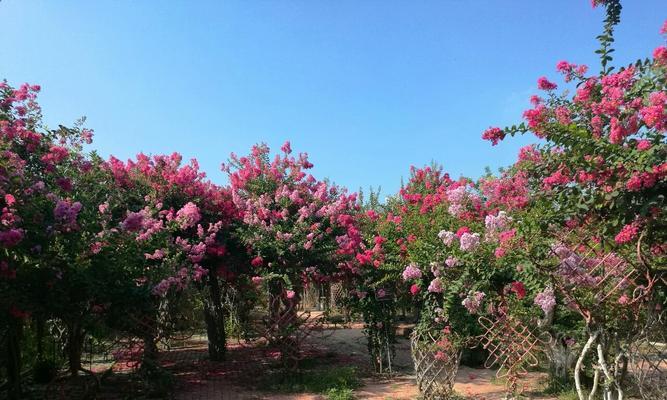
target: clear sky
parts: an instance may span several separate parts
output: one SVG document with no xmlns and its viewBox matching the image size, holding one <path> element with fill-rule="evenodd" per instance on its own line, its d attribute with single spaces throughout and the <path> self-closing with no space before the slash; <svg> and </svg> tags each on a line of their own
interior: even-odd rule
<svg viewBox="0 0 667 400">
<path fill-rule="evenodd" d="M 435 159 L 454 175 L 479 176 L 487 165 L 494 168 L 512 163 L 519 147 L 533 139 L 514 139 L 493 148 L 479 137 L 486 127 L 518 122 L 540 75 L 556 78 L 555 64 L 563 59 L 597 68 L 595 36 L 601 31 L 602 8 L 592 9 L 589 0 L 402 0 L 353 0 L 134 1 L 0 0 L 0 77 L 15 85 L 25 82 L 42 84 L 41 102 L 48 124 L 70 124 L 84 114 L 96 134 L 93 147 L 105 156 L 113 154 L 125 160 L 138 152 L 153 153 L 181 152 L 185 158 L 197 157 L 214 182 L 226 182 L 218 167 L 232 151 L 245 155 L 253 143 L 264 141 L 276 150 L 287 139 L 295 150 L 308 152 L 315 166 L 314 173 L 354 190 L 381 185 L 385 195 L 397 190 L 410 165 L 424 165 Z M 667 14 L 666 0 L 626 0 L 617 38 L 617 60 L 626 63 L 647 55 L 662 42 L 658 31 Z"/>
</svg>

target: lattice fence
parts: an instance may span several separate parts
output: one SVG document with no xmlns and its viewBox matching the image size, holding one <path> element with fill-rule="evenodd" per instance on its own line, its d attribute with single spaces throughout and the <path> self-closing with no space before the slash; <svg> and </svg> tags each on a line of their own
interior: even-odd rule
<svg viewBox="0 0 667 400">
<path fill-rule="evenodd" d="M 312 314 L 307 310 L 301 310 L 298 301 L 280 296 L 269 296 L 268 314 L 263 320 L 263 329 L 260 336 L 264 338 L 270 347 L 274 347 L 280 351 L 282 364 L 290 368 L 296 368 L 304 355 L 303 349 L 309 337 L 314 334 L 326 335 L 323 325 L 325 321 L 321 314 Z"/>
<path fill-rule="evenodd" d="M 312 284 L 302 289 L 299 309 L 306 311 L 329 311 L 333 310 L 340 311 L 344 311 L 345 305 L 345 300 L 347 293 L 342 283 L 338 282 L 332 283 Z"/>
<path fill-rule="evenodd" d="M 629 362 L 628 369 L 636 384 L 643 399 L 658 399 L 663 400 L 667 399 L 667 311 L 662 310 L 661 312 L 651 312 L 645 327 L 629 348 Z"/>
<path fill-rule="evenodd" d="M 482 316 L 478 320 L 485 332 L 478 337 L 478 344 L 488 351 L 489 355 L 485 362 L 485 367 L 490 368 L 494 367 L 498 368 L 496 376 L 500 378 L 506 378 L 506 387 L 509 394 L 513 395 L 523 391 L 523 387 L 519 388 L 518 382 L 527 372 L 526 367 L 536 367 L 539 363 L 538 354 L 544 350 L 545 345 L 548 341 L 548 337 L 538 337 L 521 321 L 510 316 L 503 316 L 494 321 Z"/>
<path fill-rule="evenodd" d="M 441 400 L 450 398 L 453 390 L 453 386 L 458 370 L 462 352 L 458 346 L 443 346 L 439 344 L 443 339 L 440 337 L 435 337 L 429 333 L 425 333 L 415 332 L 411 337 L 411 350 L 414 363 L 416 378 L 421 396 L 426 400 Z"/>
</svg>

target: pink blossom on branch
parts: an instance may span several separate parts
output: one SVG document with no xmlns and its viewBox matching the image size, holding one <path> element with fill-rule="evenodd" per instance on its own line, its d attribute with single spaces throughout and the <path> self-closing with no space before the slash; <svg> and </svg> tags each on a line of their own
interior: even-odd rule
<svg viewBox="0 0 667 400">
<path fill-rule="evenodd" d="M 547 288 L 537 294 L 534 299 L 534 304 L 538 305 L 543 310 L 545 314 L 549 314 L 552 311 L 556 304 L 555 296 L 554 291 L 551 287 L 547 287 Z"/>
<path fill-rule="evenodd" d="M 538 79 L 537 86 L 538 84 L 538 89 L 543 90 L 553 90 L 557 88 L 556 84 L 551 82 L 545 77 L 541 77 Z"/>
<path fill-rule="evenodd" d="M 193 227 L 196 223 L 200 221 L 201 217 L 198 206 L 192 202 L 187 202 L 181 209 L 177 211 L 176 216 L 180 223 L 181 229 L 187 229 Z"/>
<path fill-rule="evenodd" d="M 647 150 L 651 148 L 651 143 L 649 140 L 643 139 L 641 140 L 639 140 L 636 145 L 637 150 L 642 151 L 643 151 Z"/>
<path fill-rule="evenodd" d="M 431 281 L 428 287 L 428 292 L 435 293 L 443 293 L 443 289 L 442 280 L 438 277 Z"/>
<path fill-rule="evenodd" d="M 484 131 L 482 135 L 482 139 L 491 141 L 493 146 L 497 145 L 500 141 L 504 139 L 506 135 L 504 131 L 500 128 L 496 127 L 491 127 Z"/>
<path fill-rule="evenodd" d="M 54 209 L 54 215 L 59 229 L 65 232 L 71 232 L 79 229 L 79 226 L 77 222 L 77 217 L 83 205 L 79 202 L 72 202 L 68 200 L 59 200 Z"/>
<path fill-rule="evenodd" d="M 471 251 L 475 249 L 480 243 L 480 237 L 479 233 L 469 233 L 467 232 L 461 235 L 460 242 L 460 246 L 461 250 L 466 251 Z"/>
<path fill-rule="evenodd" d="M 637 221 L 632 223 L 624 226 L 621 230 L 616 236 L 615 239 L 616 243 L 621 244 L 627 243 L 633 241 L 637 236 L 639 232 L 640 225 Z"/>
<path fill-rule="evenodd" d="M 467 310 L 470 314 L 477 314 L 481 306 L 483 300 L 486 296 L 484 292 L 476 291 L 472 293 L 469 293 L 467 297 L 462 301 L 462 304 Z"/>
</svg>

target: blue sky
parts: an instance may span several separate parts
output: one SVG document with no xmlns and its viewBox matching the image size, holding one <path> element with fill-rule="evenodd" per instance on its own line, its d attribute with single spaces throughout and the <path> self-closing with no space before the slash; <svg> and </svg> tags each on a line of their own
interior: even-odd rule
<svg viewBox="0 0 667 400">
<path fill-rule="evenodd" d="M 357 191 L 359 187 L 382 186 L 385 196 L 397 190 L 410 165 L 424 165 L 435 159 L 454 175 L 479 176 L 487 165 L 493 169 L 513 162 L 519 147 L 533 140 L 529 137 L 510 140 L 494 148 L 479 138 L 486 127 L 518 122 L 540 75 L 556 78 L 554 65 L 563 59 L 597 68 L 595 36 L 600 32 L 603 9 L 592 9 L 588 0 L 352 1 L 258 1 L 70 1 L 0 0 L 0 77 L 15 85 L 24 82 L 42 84 L 41 102 L 48 124 L 70 124 L 84 114 L 96 134 L 93 147 L 105 156 L 112 154 L 125 159 L 139 152 L 156 154 L 178 151 L 186 158 L 196 157 L 214 182 L 226 182 L 218 167 L 232 151 L 244 155 L 255 142 L 265 142 L 276 149 L 287 139 L 296 151 L 306 151 L 315 165 L 314 173 Z M 634 0 L 625 1 L 621 24 L 617 31 L 617 62 L 626 63 L 647 55 L 662 42 L 658 31 L 667 14 L 667 0 Z"/>
</svg>

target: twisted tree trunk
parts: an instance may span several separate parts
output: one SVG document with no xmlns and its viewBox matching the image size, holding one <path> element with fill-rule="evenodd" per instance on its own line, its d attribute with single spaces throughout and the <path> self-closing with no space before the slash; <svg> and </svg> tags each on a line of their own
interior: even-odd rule
<svg viewBox="0 0 667 400">
<path fill-rule="evenodd" d="M 574 374 L 576 391 L 578 396 L 580 400 L 589 400 L 594 398 L 595 393 L 597 390 L 597 384 L 594 384 L 590 394 L 586 396 L 583 391 L 580 374 L 583 367 L 584 360 L 594 343 L 597 339 L 600 333 L 599 331 L 589 333 L 589 338 L 585 344 L 576 363 L 575 368 Z M 597 377 L 596 375 L 595 383 L 597 383 Z"/>
</svg>

